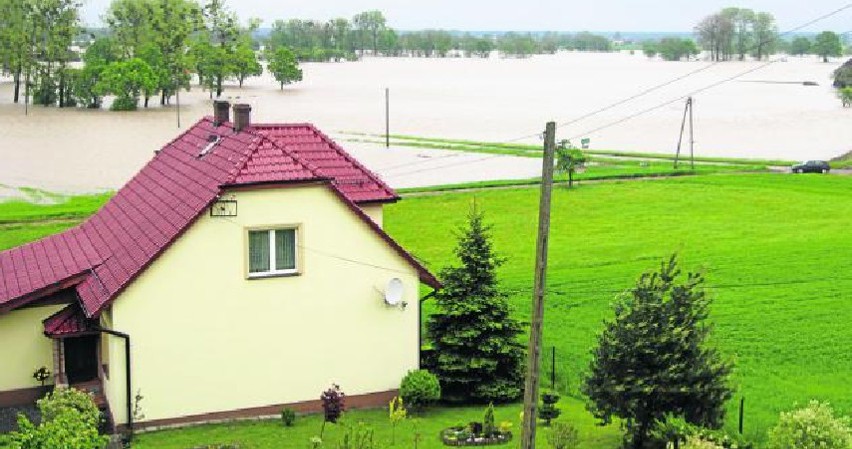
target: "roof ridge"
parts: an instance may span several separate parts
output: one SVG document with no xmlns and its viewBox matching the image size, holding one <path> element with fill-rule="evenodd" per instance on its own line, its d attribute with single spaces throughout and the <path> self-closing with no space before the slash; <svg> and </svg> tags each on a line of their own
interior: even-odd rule
<svg viewBox="0 0 852 449">
<path fill-rule="evenodd" d="M 258 151 L 260 143 L 268 142 L 274 148 L 281 151 L 282 155 L 292 158 L 296 162 L 310 172 L 312 176 L 322 179 L 324 177 L 317 173 L 318 167 L 306 161 L 299 157 L 292 151 L 280 145 L 273 139 L 257 131 L 253 124 L 248 130 L 257 140 L 253 140 L 249 145 L 251 149 L 247 158 L 229 178 L 223 185 L 233 184 L 242 172 L 255 157 Z"/>
<path fill-rule="evenodd" d="M 399 197 L 393 189 L 384 182 L 378 174 L 369 169 L 352 156 L 335 141 L 316 127 L 315 125 L 309 123 L 305 125 L 324 140 L 346 159 L 356 167 L 362 170 L 387 193 L 398 199 Z"/>
</svg>

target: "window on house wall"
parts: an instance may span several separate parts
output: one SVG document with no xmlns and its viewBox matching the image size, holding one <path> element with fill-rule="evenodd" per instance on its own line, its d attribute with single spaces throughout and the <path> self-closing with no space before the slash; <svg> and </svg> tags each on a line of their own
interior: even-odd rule
<svg viewBox="0 0 852 449">
<path fill-rule="evenodd" d="M 284 229 L 250 230 L 248 234 L 248 259 L 249 277 L 259 277 L 292 274 L 297 273 L 297 230 L 293 228 Z"/>
</svg>

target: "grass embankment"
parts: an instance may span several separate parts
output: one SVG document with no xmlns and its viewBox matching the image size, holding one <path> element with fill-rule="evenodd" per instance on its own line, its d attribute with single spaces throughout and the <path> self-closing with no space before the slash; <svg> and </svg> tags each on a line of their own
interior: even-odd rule
<svg viewBox="0 0 852 449">
<path fill-rule="evenodd" d="M 852 398 L 847 394 L 852 380 L 852 357 L 847 342 L 852 341 L 852 309 L 848 304 L 852 282 L 852 237 L 847 228 L 852 219 L 852 178 L 837 176 L 792 176 L 755 174 L 683 177 L 646 182 L 618 182 L 583 185 L 576 189 L 555 188 L 554 195 L 544 345 L 557 347 L 558 386 L 572 396 L 563 400 L 563 418 L 577 424 L 586 449 L 615 449 L 621 440 L 617 427 L 598 428 L 584 409 L 578 388 L 603 319 L 611 315 L 610 304 L 615 294 L 631 286 L 640 272 L 653 268 L 672 252 L 678 252 L 685 267 L 704 270 L 716 301 L 712 312 L 716 344 L 736 362 L 736 398 L 728 405 L 728 430 L 734 431 L 738 399 L 746 397 L 745 427 L 747 436 L 761 441 L 780 413 L 813 398 L 828 400 L 843 414 L 852 414 Z M 508 261 L 500 270 L 502 283 L 520 319 L 529 318 L 538 198 L 537 189 L 508 189 L 412 197 L 385 209 L 386 230 L 435 270 L 452 262 L 455 227 L 461 224 L 474 198 L 493 226 L 496 248 Z M 244 448 L 304 448 L 320 426 L 319 416 L 300 418 L 296 427 L 287 430 L 274 421 L 206 426 L 140 435 L 136 448 L 187 448 L 202 444 L 240 442 Z M 421 419 L 422 448 L 439 448 L 438 429 L 481 418 L 482 407 L 440 408 Z M 388 446 L 390 431 L 384 411 L 352 412 L 350 421 L 363 421 L 376 429 L 376 438 Z M 414 430 L 409 422 L 397 430 L 397 447 L 411 447 Z M 518 404 L 498 408 L 497 419 L 518 422 Z M 335 447 L 341 433 L 339 426 L 327 427 L 324 447 Z M 36 206 L 24 216 L 44 214 L 43 206 Z M 6 217 L 5 204 L 0 206 L 0 217 Z M 9 247 L 7 236 L 0 248 Z"/>
<path fill-rule="evenodd" d="M 847 394 L 852 377 L 852 356 L 846 342 L 852 341 L 852 309 L 848 304 L 852 282 L 852 237 L 847 228 L 852 219 L 852 179 L 838 176 L 720 175 L 667 179 L 650 182 L 623 182 L 587 185 L 574 190 L 555 188 L 554 195 L 544 344 L 556 346 L 558 378 L 562 388 L 578 398 L 578 386 L 589 361 L 589 351 L 617 293 L 631 286 L 641 272 L 653 268 L 671 252 L 678 252 L 685 267 L 706 271 L 710 290 L 716 298 L 712 314 L 718 346 L 736 362 L 736 397 L 729 405 L 728 430 L 734 430 L 738 398 L 746 397 L 745 429 L 748 436 L 761 440 L 780 412 L 813 398 L 828 400 L 845 413 L 852 412 L 852 398 Z M 520 319 L 528 319 L 532 284 L 538 193 L 534 188 L 444 194 L 411 198 L 387 208 L 384 224 L 391 234 L 435 270 L 452 262 L 453 229 L 461 223 L 474 198 L 494 227 L 496 250 L 509 259 L 499 274 Z"/>
<path fill-rule="evenodd" d="M 481 153 L 500 154 L 527 157 L 542 157 L 542 146 L 519 143 L 508 143 L 486 142 L 458 139 L 437 138 L 391 134 L 390 138 L 393 145 L 421 148 L 454 150 Z M 647 152 L 630 152 L 600 149 L 588 149 L 582 151 L 590 156 L 592 161 L 615 159 L 674 161 L 674 154 Z M 694 158 L 695 162 L 700 163 L 757 166 L 788 166 L 796 163 L 795 161 L 771 159 L 757 159 L 718 157 L 699 156 Z M 352 137 L 348 140 L 372 143 L 383 143 L 384 135 L 349 132 L 341 132 Z M 688 154 L 681 154 L 681 160 L 688 160 Z"/>
<path fill-rule="evenodd" d="M 834 168 L 848 169 L 852 169 L 852 150 L 843 155 L 833 159 L 830 162 L 831 167 Z"/>
</svg>

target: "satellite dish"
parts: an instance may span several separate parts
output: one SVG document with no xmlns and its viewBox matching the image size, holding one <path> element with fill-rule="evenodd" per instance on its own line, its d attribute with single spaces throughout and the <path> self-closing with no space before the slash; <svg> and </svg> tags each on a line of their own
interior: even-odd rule
<svg viewBox="0 0 852 449">
<path fill-rule="evenodd" d="M 402 281 L 398 278 L 392 278 L 388 283 L 385 289 L 384 296 L 385 301 L 388 305 L 395 306 L 400 304 L 403 298 L 403 285 Z"/>
</svg>

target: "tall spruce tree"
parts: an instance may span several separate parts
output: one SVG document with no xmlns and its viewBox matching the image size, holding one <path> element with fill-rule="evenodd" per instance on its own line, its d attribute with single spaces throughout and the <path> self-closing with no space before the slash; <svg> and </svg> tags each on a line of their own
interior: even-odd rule
<svg viewBox="0 0 852 449">
<path fill-rule="evenodd" d="M 711 301 L 701 287 L 704 280 L 703 275 L 691 273 L 684 279 L 673 255 L 670 260 L 662 263 L 659 271 L 642 275 L 633 289 L 616 302 L 614 319 L 606 322 L 604 331 L 600 334 L 598 347 L 592 351 L 593 359 L 583 389 L 589 400 L 588 408 L 601 422 L 610 423 L 613 415 L 624 419 L 627 424 L 629 441 L 635 449 L 649 447 L 648 437 L 654 422 L 669 413 L 683 418 L 690 423 L 715 428 L 721 426 L 724 416 L 724 404 L 732 395 L 727 381 L 732 368 L 707 341 L 711 327 L 705 323 Z"/>
<path fill-rule="evenodd" d="M 469 214 L 467 227 L 461 229 L 458 244 L 455 253 L 461 262 L 461 266 L 445 268 L 441 273 L 444 288 L 435 295 L 438 311 L 429 318 L 428 330 L 436 355 L 433 370 L 440 380 L 443 399 L 452 402 L 503 402 L 517 399 L 522 394 L 524 349 L 517 339 L 522 330 L 520 324 L 511 317 L 507 299 L 498 289 L 496 269 L 503 261 L 494 254 L 489 225 L 483 224 L 483 214 L 474 208 Z"/>
</svg>

